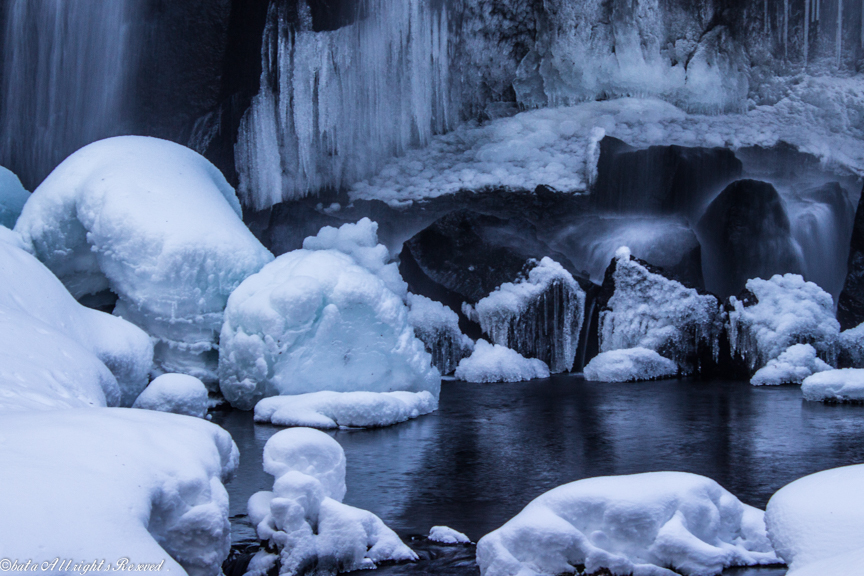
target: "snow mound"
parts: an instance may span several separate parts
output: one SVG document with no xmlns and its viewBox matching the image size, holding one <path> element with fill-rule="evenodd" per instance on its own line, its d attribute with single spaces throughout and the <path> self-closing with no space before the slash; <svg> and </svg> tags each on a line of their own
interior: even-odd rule
<svg viewBox="0 0 864 576">
<path fill-rule="evenodd" d="M 414 330 L 415 335 L 424 343 L 426 351 L 432 356 L 432 363 L 442 375 L 453 374 L 459 362 L 473 351 L 474 341 L 462 333 L 458 325 L 459 317 L 452 309 L 440 303 L 421 295 L 407 293 L 407 300 L 409 308 L 408 320 Z"/>
<path fill-rule="evenodd" d="M 119 297 L 114 314 L 135 323 L 154 338 L 156 371 L 189 373 L 207 382 L 215 382 L 217 338 L 227 297 L 240 282 L 272 259 L 272 255 L 256 240 L 240 219 L 240 207 L 231 187 L 215 167 L 198 154 L 183 146 L 154 138 L 127 136 L 103 140 L 89 145 L 71 155 L 50 174 L 30 197 L 15 228 L 33 246 L 35 255 L 61 280 L 75 298 L 110 290 Z"/>
<path fill-rule="evenodd" d="M 685 372 L 697 371 L 698 357 L 701 349 L 711 349 L 716 360 L 718 352 L 717 344 L 723 316 L 719 301 L 714 296 L 700 293 L 649 269 L 631 257 L 629 249 L 622 246 L 616 253 L 612 278 L 614 292 L 599 317 L 600 353 L 621 349 L 644 348 L 652 350 L 673 361 Z"/>
<path fill-rule="evenodd" d="M 558 487 L 538 497 L 502 527 L 485 536 L 477 544 L 477 559 L 482 576 L 521 576 L 572 573 L 575 565 L 583 565 L 586 573 L 595 573 L 604 569 L 617 576 L 674 576 L 678 574 L 705 576 L 719 574 L 727 567 L 779 563 L 766 534 L 762 511 L 744 504 L 710 478 L 682 472 L 656 472 L 642 474 L 584 479 Z"/>
<path fill-rule="evenodd" d="M 515 350 L 525 356 L 543 360 L 554 374 L 572 369 L 584 316 L 585 294 L 569 272 L 550 258 L 544 256 L 529 272 L 526 278 L 500 285 L 496 290 L 478 302 L 473 308 L 465 307 L 472 319 L 477 322 L 494 343 Z"/>
<path fill-rule="evenodd" d="M 0 514 L 3 536 L 0 540 L 0 558 L 50 560 L 56 557 L 83 560 L 104 559 L 112 571 L 120 569 L 116 561 L 126 557 L 133 566 L 139 563 L 162 564 L 162 570 L 199 576 L 218 576 L 230 548 L 230 526 L 228 518 L 228 496 L 223 483 L 229 480 L 238 462 L 238 451 L 227 431 L 204 420 L 154 412 L 125 409 L 88 409 L 5 415 L 0 421 L 0 457 L 5 464 L 0 468 Z"/>
<path fill-rule="evenodd" d="M 591 360 L 584 368 L 584 375 L 587 380 L 606 382 L 626 382 L 652 380 L 677 376 L 679 370 L 677 364 L 670 360 L 661 356 L 655 351 L 644 348 L 633 348 L 603 352 Z"/>
<path fill-rule="evenodd" d="M 517 382 L 550 377 L 550 371 L 545 363 L 537 359 L 527 359 L 515 351 L 501 345 L 490 343 L 481 339 L 476 342 L 474 351 L 471 356 L 462 360 L 455 371 L 455 377 L 460 380 L 481 383 L 510 382 Z"/>
<path fill-rule="evenodd" d="M 733 309 L 729 312 L 729 335 L 733 353 L 743 357 L 753 371 L 765 365 L 768 361 L 777 357 L 795 343 L 810 343 L 820 355 L 831 364 L 835 363 L 839 340 L 839 324 L 835 318 L 833 301 L 831 296 L 814 283 L 805 281 L 799 274 L 773 275 L 770 280 L 756 279 L 747 280 L 746 288 L 755 298 L 755 303 L 744 302 L 733 296 L 728 300 Z"/>
<path fill-rule="evenodd" d="M 45 337 L 57 341 L 57 345 L 77 356 L 72 350 L 83 348 L 100 360 L 114 375 L 116 382 L 111 387 L 119 386 L 120 398 L 112 398 L 113 392 L 107 394 L 108 404 L 129 406 L 146 386 L 153 359 L 153 345 L 145 332 L 123 319 L 81 306 L 58 279 L 36 258 L 16 245 L 15 239 L 20 238 L 14 231 L 7 231 L 0 234 L 10 240 L 0 242 L 0 305 L 10 311 L 16 311 L 36 321 L 28 337 L 24 325 L 31 323 L 22 317 L 16 332 L 22 340 L 22 344 L 9 343 L 17 351 L 26 341 L 32 348 L 32 352 L 22 353 L 9 361 L 20 367 L 25 358 L 31 358 L 30 362 L 53 353 L 48 341 L 38 342 L 38 332 L 48 327 L 75 342 L 75 346 L 60 344 L 57 335 Z M 26 369 L 48 374 L 48 367 L 56 367 L 59 375 L 63 370 L 61 364 L 72 357 L 57 356 L 57 361 L 36 363 Z M 93 360 L 80 360 L 89 365 Z M 43 381 L 47 380 L 37 379 L 31 382 Z"/>
<path fill-rule="evenodd" d="M 278 432 L 268 440 L 264 449 L 264 470 L 275 477 L 273 490 L 255 493 L 248 502 L 249 518 L 256 527 L 258 535 L 275 553 L 262 550 L 251 561 L 247 573 L 263 574 L 279 561 L 279 574 L 295 575 L 304 573 L 313 565 L 316 574 L 325 575 L 365 568 L 374 568 L 376 564 L 385 561 L 414 561 L 418 557 L 375 514 L 340 503 L 345 493 L 345 456 L 341 445 L 325 433 L 307 428 L 294 428 Z"/>
<path fill-rule="evenodd" d="M 202 418 L 207 415 L 208 405 L 208 392 L 206 386 L 197 378 L 182 374 L 164 374 L 154 379 L 138 397 L 132 407 L 134 408 L 166 412 Z"/>
<path fill-rule="evenodd" d="M 769 536 L 778 554 L 789 566 L 788 576 L 845 575 L 861 575 L 864 558 L 864 499 L 860 488 L 864 483 L 864 465 L 854 465 L 822 471 L 792 482 L 774 494 L 768 504 L 765 517 Z"/>
<path fill-rule="evenodd" d="M 847 402 L 864 403 L 864 369 L 850 369 L 830 370 L 818 373 L 808 377 L 802 382 L 802 392 L 805 400 L 829 402 Z"/>
<path fill-rule="evenodd" d="M 840 332 L 839 343 L 841 354 L 841 365 L 848 364 L 848 367 L 860 368 L 864 368 L 864 322 L 856 327 Z"/>
<path fill-rule="evenodd" d="M 4 167 L 0 166 L 0 226 L 8 228 L 13 228 L 25 204 L 30 196 L 29 192 L 24 188 L 19 179 L 14 173 Z"/>
<path fill-rule="evenodd" d="M 220 340 L 219 374 L 222 393 L 233 406 L 250 410 L 260 398 L 279 394 L 288 395 L 330 390 L 342 392 L 357 391 L 387 392 L 400 390 L 416 392 L 427 391 L 436 399 L 440 388 L 440 377 L 421 341 L 415 338 L 401 295 L 407 294 L 395 264 L 387 263 L 387 249 L 377 244 L 376 225 L 365 219 L 356 225 L 348 224 L 338 231 L 326 228 L 316 237 L 305 239 L 306 248 L 284 254 L 245 280 L 229 298 Z M 322 240 L 345 237 L 363 231 L 363 235 L 346 245 Z"/>
<path fill-rule="evenodd" d="M 466 535 L 451 528 L 444 526 L 433 526 L 427 538 L 432 541 L 444 544 L 469 544 L 470 540 Z"/>
<path fill-rule="evenodd" d="M 799 384 L 810 375 L 832 369 L 830 365 L 817 358 L 816 351 L 810 344 L 796 344 L 790 347 L 776 358 L 771 360 L 751 378 L 750 383 L 755 386 L 766 385 Z"/>
</svg>

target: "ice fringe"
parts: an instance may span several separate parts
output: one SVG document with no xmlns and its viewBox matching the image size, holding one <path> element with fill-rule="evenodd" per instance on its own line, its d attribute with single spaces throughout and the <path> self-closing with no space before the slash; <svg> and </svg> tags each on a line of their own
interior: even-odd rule
<svg viewBox="0 0 864 576">
<path fill-rule="evenodd" d="M 470 355 L 474 348 L 474 342 L 461 332 L 458 324 L 459 318 L 457 314 L 447 306 L 420 295 L 408 293 L 407 300 L 409 308 L 408 319 L 414 330 L 415 336 L 423 342 L 426 350 L 432 357 L 432 363 L 439 371 L 441 375 L 448 375 L 453 373 L 462 359 Z"/>
<path fill-rule="evenodd" d="M 817 358 L 816 350 L 810 344 L 795 344 L 777 357 L 771 360 L 763 367 L 754 374 L 750 381 L 752 385 L 758 386 L 765 385 L 800 384 L 809 376 L 815 373 L 831 370 L 831 366 Z"/>
<path fill-rule="evenodd" d="M 590 361 L 584 368 L 584 375 L 587 380 L 607 382 L 627 382 L 653 380 L 677 376 L 679 370 L 678 365 L 673 361 L 661 356 L 655 351 L 643 348 L 634 348 L 632 349 L 621 349 L 601 353 Z"/>
<path fill-rule="evenodd" d="M 498 344 L 493 344 L 481 339 L 476 342 L 472 355 L 461 360 L 455 372 L 455 377 L 463 381 L 481 383 L 508 382 L 517 382 L 549 377 L 550 373 L 545 363 L 537 359 L 529 359 L 522 356 L 517 352 Z"/>
</svg>

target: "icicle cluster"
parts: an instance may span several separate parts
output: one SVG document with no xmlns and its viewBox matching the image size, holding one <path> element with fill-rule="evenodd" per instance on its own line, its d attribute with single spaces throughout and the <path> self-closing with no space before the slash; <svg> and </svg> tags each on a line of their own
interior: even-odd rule
<svg viewBox="0 0 864 576">
<path fill-rule="evenodd" d="M 441 375 L 453 374 L 462 359 L 470 355 L 474 348 L 474 342 L 462 333 L 458 325 L 458 316 L 454 311 L 440 303 L 420 295 L 408 293 L 407 297 L 409 308 L 408 320 L 414 330 L 415 336 L 423 342 L 426 350 L 432 357 L 432 365 L 438 369 Z"/>
</svg>

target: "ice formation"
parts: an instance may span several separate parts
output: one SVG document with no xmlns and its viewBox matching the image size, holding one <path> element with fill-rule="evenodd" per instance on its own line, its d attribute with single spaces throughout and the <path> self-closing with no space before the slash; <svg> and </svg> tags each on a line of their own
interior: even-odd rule
<svg viewBox="0 0 864 576">
<path fill-rule="evenodd" d="M 480 338 L 476 343 L 472 355 L 460 361 L 455 373 L 457 379 L 469 382 L 485 383 L 506 382 L 518 382 L 541 378 L 548 378 L 550 374 L 548 367 L 542 360 L 526 358 L 515 351 L 499 344 L 492 344 Z"/>
<path fill-rule="evenodd" d="M 601 353 L 590 361 L 584 368 L 583 372 L 586 380 L 608 382 L 623 382 L 642 381 L 673 377 L 677 375 L 679 371 L 678 365 L 673 361 L 663 357 L 653 350 L 638 347 L 630 349 L 619 349 Z"/>
<path fill-rule="evenodd" d="M 415 336 L 423 342 L 426 350 L 432 357 L 432 363 L 442 375 L 452 374 L 462 359 L 470 355 L 474 347 L 474 342 L 460 331 L 458 322 L 460 318 L 452 309 L 424 296 L 408 293 L 407 298 L 409 308 L 408 320 L 414 330 Z"/>
<path fill-rule="evenodd" d="M 716 360 L 718 352 L 717 345 L 723 317 L 721 307 L 716 297 L 698 292 L 649 269 L 631 256 L 628 248 L 622 247 L 616 253 L 612 277 L 614 291 L 599 316 L 600 352 L 607 352 L 621 349 L 648 348 L 673 361 L 686 373 L 699 370 L 699 354 L 704 350 L 711 350 Z"/>
<path fill-rule="evenodd" d="M 470 539 L 464 534 L 446 526 L 435 526 L 430 529 L 428 537 L 429 540 L 444 544 L 470 544 Z"/>
<path fill-rule="evenodd" d="M 363 391 L 347 392 L 320 391 L 311 393 L 285 396 L 274 396 L 262 399 L 255 405 L 255 421 L 269 423 L 280 426 L 300 426 L 323 429 L 332 429 L 340 427 L 383 427 L 406 421 L 434 411 L 438 406 L 437 400 L 429 391 L 413 392 L 400 391 L 392 392 L 367 392 Z"/>
<path fill-rule="evenodd" d="M 802 381 L 802 391 L 804 399 L 811 401 L 864 403 L 864 369 L 845 368 L 847 369 L 830 370 L 811 375 Z"/>
<path fill-rule="evenodd" d="M 864 323 L 840 333 L 839 341 L 840 349 L 840 359 L 841 367 L 864 368 Z"/>
<path fill-rule="evenodd" d="M 343 449 L 334 439 L 322 432 L 307 428 L 293 428 L 279 432 L 268 440 L 264 448 L 264 470 L 275 478 L 272 491 L 257 492 L 248 501 L 248 513 L 260 539 L 268 544 L 268 549 L 263 549 L 250 562 L 247 574 L 254 576 L 266 574 L 278 561 L 280 574 L 294 576 L 314 568 L 315 574 L 330 575 L 365 568 L 374 568 L 376 564 L 385 561 L 413 561 L 418 557 L 373 513 L 341 504 L 346 491 L 345 480 L 346 461 Z"/>
<path fill-rule="evenodd" d="M 765 518 L 769 536 L 778 554 L 789 566 L 788 576 L 861 575 L 864 564 L 864 500 L 861 495 L 861 487 L 864 482 L 864 465 L 854 465 L 818 472 L 795 481 L 776 492 L 768 503 Z"/>
<path fill-rule="evenodd" d="M 127 136 L 103 140 L 83 148 L 65 160 L 33 193 L 15 227 L 32 246 L 37 257 L 59 278 L 76 298 L 109 290 L 119 297 L 113 313 L 142 327 L 155 341 L 155 372 L 186 372 L 209 383 L 216 380 L 217 338 L 227 297 L 240 282 L 273 258 L 240 220 L 240 207 L 233 191 L 219 171 L 201 156 L 183 146 L 153 138 Z"/>
<path fill-rule="evenodd" d="M 601 573 L 604 569 L 617 576 L 673 576 L 679 574 L 705 576 L 719 574 L 727 567 L 779 563 L 766 534 L 762 511 L 744 504 L 710 478 L 682 472 L 656 472 L 633 475 L 589 478 L 558 487 L 538 497 L 502 527 L 485 536 L 477 544 L 477 559 L 482 576 L 522 576 L 572 573 L 575 566 L 584 566 L 585 573 Z"/>
<path fill-rule="evenodd" d="M 832 297 L 813 282 L 805 282 L 801 276 L 793 274 L 782 275 L 774 275 L 770 280 L 752 279 L 747 282 L 746 288 L 753 297 L 753 301 L 730 297 L 729 302 L 733 309 L 729 313 L 729 335 L 733 353 L 741 356 L 749 365 L 751 370 L 761 368 L 770 360 L 776 358 L 793 344 L 802 343 L 811 344 L 823 359 L 830 364 L 834 364 L 838 352 L 839 324 L 835 318 Z"/>
<path fill-rule="evenodd" d="M 750 381 L 752 385 L 760 386 L 765 385 L 800 384 L 810 375 L 832 369 L 832 367 L 817 357 L 815 348 L 808 344 L 794 344 L 776 358 L 771 360 L 754 374 Z"/>
<path fill-rule="evenodd" d="M 440 386 L 440 377 L 422 343 L 414 335 L 403 299 L 407 289 L 394 263 L 388 263 L 388 250 L 377 242 L 377 225 L 365 218 L 356 224 L 347 224 L 338 229 L 326 227 L 316 236 L 305 239 L 303 249 L 284 254 L 244 281 L 229 298 L 220 340 L 220 383 L 223 394 L 233 406 L 249 410 L 263 397 L 281 394 L 300 394 L 325 390 L 386 392 L 395 391 L 429 392 L 437 399 Z"/>
<path fill-rule="evenodd" d="M 526 277 L 511 283 L 504 283 L 472 307 L 464 306 L 468 316 L 477 322 L 494 343 L 514 350 L 524 356 L 543 360 L 554 374 L 572 369 L 584 316 L 585 294 L 569 272 L 551 258 L 545 257 L 531 268 Z"/>
<path fill-rule="evenodd" d="M 207 414 L 208 408 L 208 391 L 204 384 L 195 377 L 183 374 L 163 374 L 153 380 L 137 398 L 132 406 L 134 408 L 158 411 L 204 418 Z"/>
<path fill-rule="evenodd" d="M 4 167 L 0 166 L 0 225 L 10 229 L 14 227 L 18 217 L 30 195 L 28 191 L 24 188 L 16 175 Z"/>
<path fill-rule="evenodd" d="M 198 576 L 220 576 L 222 561 L 227 557 L 231 542 L 228 515 L 228 494 L 223 486 L 238 464 L 238 451 L 227 431 L 203 420 L 140 410 L 102 408 L 4 415 L 0 422 L 0 457 L 5 464 L 0 468 L 0 514 L 4 528 L 0 546 L 0 557 L 43 562 L 59 557 L 80 561 L 104 560 L 112 571 L 121 570 L 116 561 L 125 557 L 133 567 L 140 563 L 160 565 L 163 571 Z"/>
</svg>

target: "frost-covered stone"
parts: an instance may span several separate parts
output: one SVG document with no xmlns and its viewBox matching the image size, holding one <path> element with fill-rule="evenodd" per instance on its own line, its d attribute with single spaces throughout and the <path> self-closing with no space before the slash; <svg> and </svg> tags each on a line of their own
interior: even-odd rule
<svg viewBox="0 0 864 576">
<path fill-rule="evenodd" d="M 674 576 L 678 574 L 705 576 L 719 574 L 727 567 L 779 563 L 766 534 L 762 511 L 744 504 L 714 481 L 706 477 L 680 472 L 655 472 L 635 475 L 589 478 L 558 487 L 538 497 L 502 527 L 485 536 L 478 542 L 477 559 L 482 576 L 526 576 L 573 573 L 575 565 L 583 565 L 586 573 L 601 573 L 604 569 L 616 576 Z"/>
<path fill-rule="evenodd" d="M 313 565 L 316 574 L 331 575 L 363 568 L 374 568 L 376 564 L 385 561 L 414 561 L 418 557 L 375 514 L 340 503 L 346 493 L 345 478 L 346 459 L 342 447 L 331 437 L 319 431 L 306 428 L 293 428 L 279 432 L 270 438 L 264 448 L 264 470 L 276 478 L 272 490 L 255 493 L 248 502 L 248 513 L 260 539 L 268 544 L 268 548 L 278 552 L 260 551 L 250 562 L 249 571 L 254 574 L 263 573 L 279 563 L 279 574 L 292 575 L 304 574 Z"/>
<path fill-rule="evenodd" d="M 795 344 L 777 357 L 771 360 L 763 367 L 757 371 L 751 379 L 750 383 L 757 386 L 764 385 L 799 384 L 812 374 L 832 369 L 832 367 L 817 357 L 816 351 L 810 344 Z"/>
<path fill-rule="evenodd" d="M 789 566 L 788 576 L 855 575 L 861 574 L 864 563 L 864 501 L 861 490 L 864 479 L 864 465 L 854 465 L 827 470 L 806 476 L 787 485 L 774 494 L 768 504 L 765 517 L 769 537 L 778 554 Z"/>
<path fill-rule="evenodd" d="M 428 537 L 429 540 L 444 544 L 470 544 L 470 539 L 464 534 L 446 526 L 435 526 L 430 529 Z"/>
<path fill-rule="evenodd" d="M 154 138 L 127 136 L 95 142 L 72 154 L 46 178 L 29 199 L 15 227 L 33 247 L 35 255 L 58 277 L 76 298 L 110 289 L 119 299 L 113 313 L 140 326 L 155 339 L 155 372 L 186 372 L 208 382 L 216 381 L 217 338 L 227 297 L 244 278 L 259 269 L 273 257 L 252 235 L 240 219 L 240 208 L 232 188 L 213 165 L 186 147 Z"/>
<path fill-rule="evenodd" d="M 590 361 L 584 368 L 584 375 L 587 380 L 607 382 L 623 382 L 642 381 L 673 377 L 679 373 L 678 365 L 674 362 L 661 356 L 655 351 L 639 347 L 630 349 L 620 349 L 601 353 Z"/>
<path fill-rule="evenodd" d="M 338 229 L 326 227 L 315 237 L 306 238 L 303 249 L 284 254 L 244 281 L 229 298 L 221 335 L 219 366 L 221 391 L 234 407 L 250 410 L 260 398 L 281 394 L 299 394 L 321 391 L 429 391 L 436 400 L 440 386 L 440 377 L 422 343 L 414 335 L 403 300 L 407 289 L 384 246 L 377 243 L 376 224 L 365 218 L 356 224 L 347 224 Z"/>
<path fill-rule="evenodd" d="M 760 368 L 795 344 L 801 343 L 811 344 L 822 358 L 830 364 L 835 363 L 838 350 L 839 324 L 834 316 L 832 297 L 813 282 L 805 282 L 801 276 L 793 274 L 774 275 L 769 281 L 757 278 L 748 280 L 743 298 L 730 297 L 729 326 L 729 335 L 732 353 L 742 357 L 752 371 Z"/>
<path fill-rule="evenodd" d="M 463 381 L 483 383 L 506 382 L 517 382 L 549 377 L 550 372 L 546 364 L 542 361 L 534 358 L 528 359 L 513 350 L 498 344 L 493 344 L 481 339 L 476 342 L 474 351 L 472 355 L 462 360 L 455 372 L 455 377 Z"/>
<path fill-rule="evenodd" d="M 26 202 L 30 196 L 29 192 L 25 189 L 16 175 L 4 167 L 0 166 L 0 225 L 9 229 L 14 228 L 16 222 Z"/>
<path fill-rule="evenodd" d="M 864 403 L 864 369 L 846 368 L 848 369 L 830 370 L 818 373 L 808 377 L 802 382 L 802 392 L 805 399 L 811 401 Z"/>
<path fill-rule="evenodd" d="M 182 374 L 164 374 L 154 379 L 138 397 L 132 406 L 134 408 L 166 412 L 203 418 L 207 415 L 208 405 L 208 392 L 206 386 L 197 378 Z"/>
<path fill-rule="evenodd" d="M 472 307 L 464 306 L 467 315 L 480 324 L 483 330 L 495 344 L 510 348 L 524 356 L 544 361 L 554 374 L 572 369 L 584 316 L 585 294 L 571 274 L 559 264 L 545 256 L 531 268 L 526 277 L 503 284 Z"/>
<path fill-rule="evenodd" d="M 462 333 L 459 327 L 459 317 L 452 309 L 424 296 L 408 293 L 407 298 L 409 309 L 408 320 L 414 329 L 415 336 L 423 342 L 426 350 L 432 357 L 432 363 L 442 375 L 453 374 L 459 362 L 473 351 L 474 341 Z"/>
<path fill-rule="evenodd" d="M 838 361 L 841 367 L 864 368 L 864 322 L 855 327 L 842 331 L 839 338 L 840 354 Z"/>
</svg>

